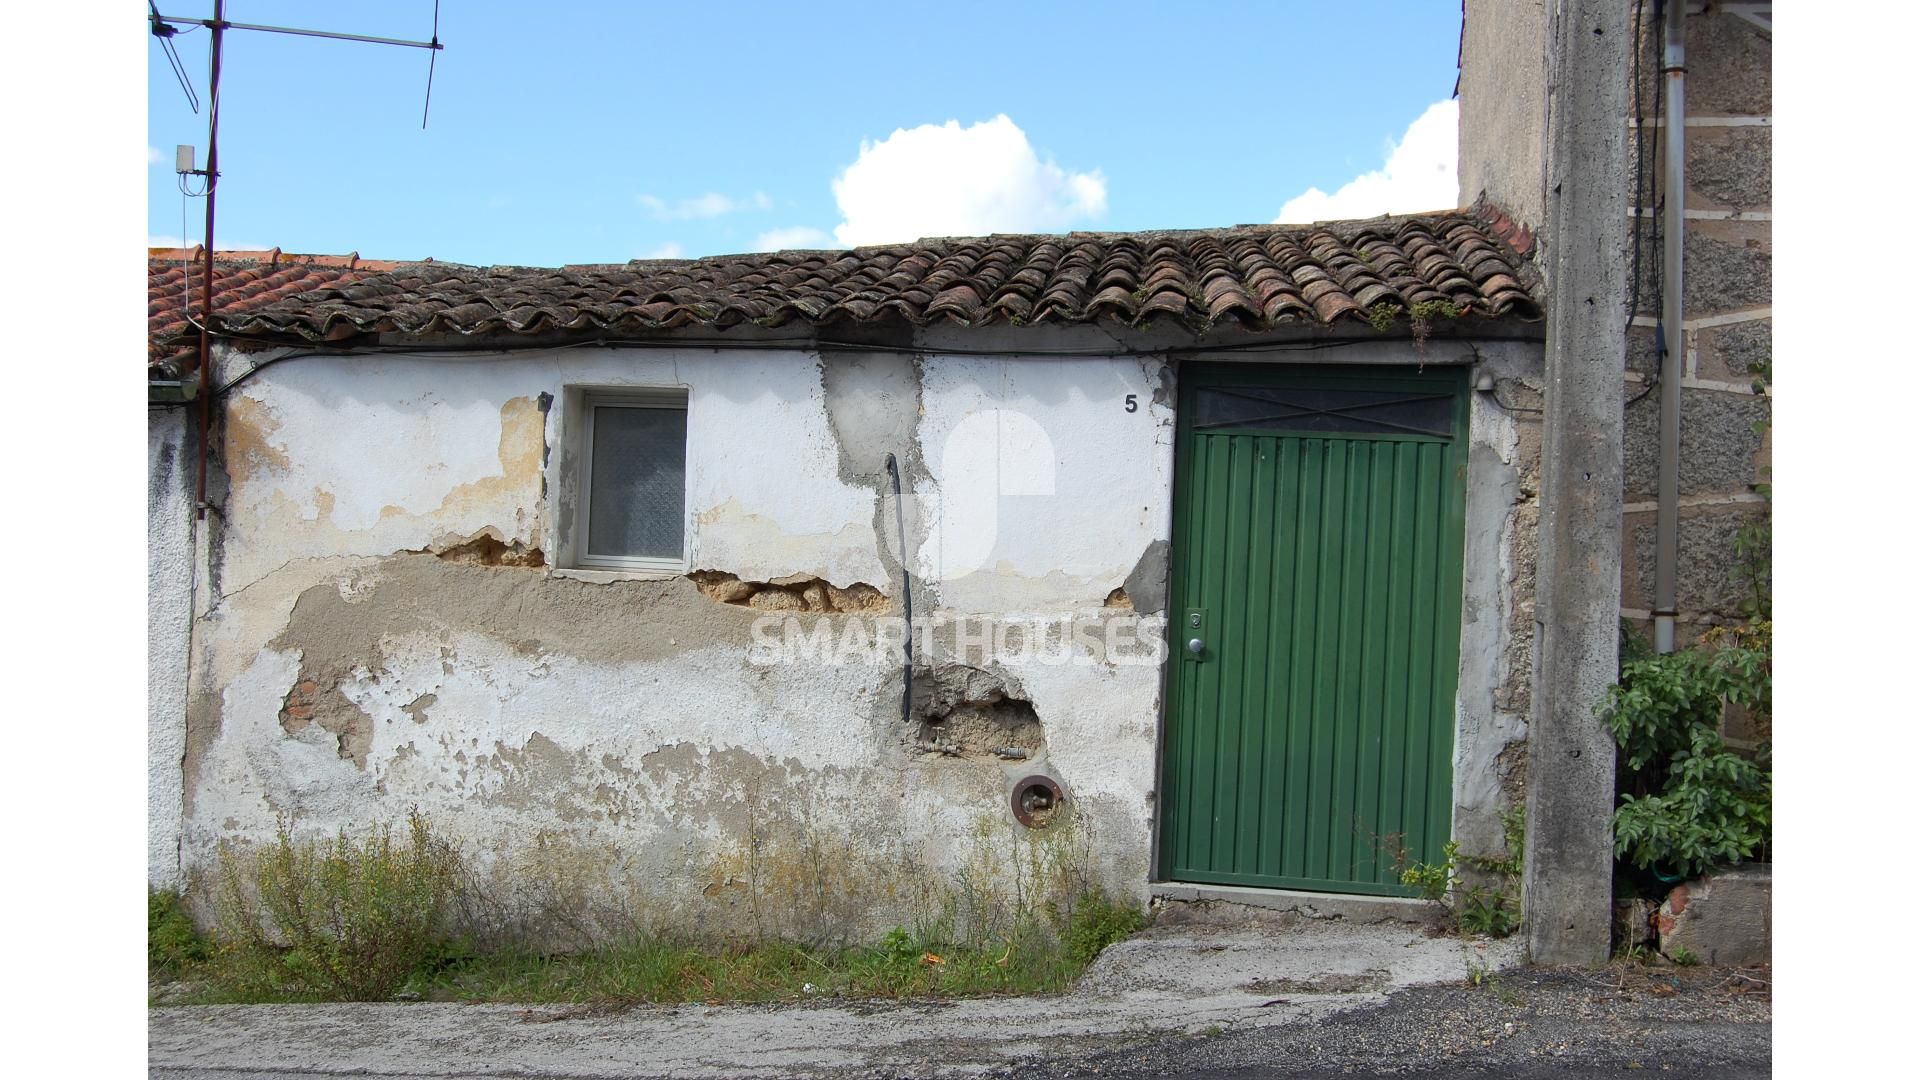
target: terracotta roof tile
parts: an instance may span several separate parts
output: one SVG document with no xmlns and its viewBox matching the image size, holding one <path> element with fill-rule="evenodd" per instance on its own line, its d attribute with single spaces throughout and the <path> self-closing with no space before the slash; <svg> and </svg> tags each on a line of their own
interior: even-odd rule
<svg viewBox="0 0 1920 1080">
<path fill-rule="evenodd" d="M 508 336 L 562 332 L 593 337 L 697 327 L 829 325 L 898 319 L 916 326 L 1115 322 L 1138 326 L 1171 323 L 1197 333 L 1222 324 L 1255 330 L 1363 319 L 1373 306 L 1445 299 L 1475 318 L 1530 321 L 1540 318 L 1540 304 L 1523 283 L 1533 276 L 1506 241 L 1512 226 L 1477 209 L 1362 221 L 1166 232 L 947 238 L 843 251 L 796 251 L 555 268 L 473 267 L 434 263 L 372 263 L 349 257 L 241 253 L 216 259 L 216 327 L 227 333 L 283 340 L 342 341 L 373 333 Z M 162 359 L 193 343 L 179 298 L 182 252 L 154 252 L 150 264 L 150 359 Z"/>
<path fill-rule="evenodd" d="M 216 314 L 247 311 L 287 301 L 324 286 L 346 286 L 366 276 L 399 268 L 398 262 L 361 260 L 356 253 L 344 256 L 286 254 L 276 248 L 268 251 L 225 251 L 216 253 L 214 283 Z M 197 322 L 203 306 L 204 249 L 149 248 L 149 366 L 166 362 L 178 373 L 197 365 Z"/>
</svg>

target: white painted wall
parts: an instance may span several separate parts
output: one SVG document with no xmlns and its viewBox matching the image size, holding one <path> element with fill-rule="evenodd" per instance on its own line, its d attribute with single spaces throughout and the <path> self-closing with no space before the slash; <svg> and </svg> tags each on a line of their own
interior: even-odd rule
<svg viewBox="0 0 1920 1080">
<path fill-rule="evenodd" d="M 195 467 L 188 430 L 191 411 L 180 407 L 149 410 L 148 639 L 148 881 L 153 888 L 177 888 L 182 885 L 180 844 L 183 803 L 182 761 L 186 743 L 186 709 L 194 559 L 193 554 L 192 489 Z"/>
</svg>

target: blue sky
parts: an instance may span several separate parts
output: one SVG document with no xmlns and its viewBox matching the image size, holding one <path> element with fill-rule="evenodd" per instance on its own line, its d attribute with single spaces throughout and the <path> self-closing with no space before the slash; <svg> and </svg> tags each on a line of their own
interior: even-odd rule
<svg viewBox="0 0 1920 1080">
<path fill-rule="evenodd" d="M 230 30 L 225 41 L 218 246 L 536 266 L 887 241 L 991 231 L 1177 228 L 1337 217 L 1431 209 L 1453 202 L 1451 98 L 1461 9 L 1451 0 L 1350 3 L 847 3 L 825 4 L 506 3 L 443 0 L 430 125 L 419 127 L 428 56 L 425 51 Z M 195 144 L 205 164 L 206 31 L 174 39 L 204 105 L 192 114 L 157 42 L 149 39 L 149 243 L 201 240 L 204 203 L 182 198 L 172 171 L 175 144 Z M 229 20 L 426 39 L 433 0 L 229 1 Z M 205 17 L 211 0 L 173 0 L 163 14 Z"/>
</svg>

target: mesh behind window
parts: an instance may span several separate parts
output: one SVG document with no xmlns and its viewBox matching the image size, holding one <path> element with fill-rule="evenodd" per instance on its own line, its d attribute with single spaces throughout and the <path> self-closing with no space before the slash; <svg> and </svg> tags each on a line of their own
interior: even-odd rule
<svg viewBox="0 0 1920 1080">
<path fill-rule="evenodd" d="M 589 555 L 678 559 L 684 555 L 684 534 L 686 414 L 682 409 L 613 406 L 595 406 L 594 411 L 588 520 Z"/>
<path fill-rule="evenodd" d="M 1237 387 L 1200 389 L 1196 422 L 1204 428 L 1340 433 L 1375 433 L 1446 437 L 1451 434 L 1454 403 L 1451 394 L 1322 387 L 1273 388 Z"/>
</svg>

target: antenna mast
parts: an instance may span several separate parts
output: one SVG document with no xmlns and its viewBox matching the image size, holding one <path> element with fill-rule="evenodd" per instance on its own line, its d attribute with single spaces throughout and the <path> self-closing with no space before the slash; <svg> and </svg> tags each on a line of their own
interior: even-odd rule
<svg viewBox="0 0 1920 1080">
<path fill-rule="evenodd" d="M 215 240 L 215 194 L 219 178 L 217 154 L 220 93 L 221 53 L 225 29 L 247 30 L 368 43 L 429 49 L 433 55 L 444 48 L 437 35 L 438 1 L 435 5 L 433 38 L 428 42 L 284 27 L 227 22 L 224 18 L 224 0 L 215 0 L 211 20 L 164 16 L 150 3 L 152 31 L 165 45 L 177 31 L 174 24 L 203 26 L 210 31 L 208 150 L 205 170 L 191 170 L 204 176 L 206 205 L 203 289 L 198 356 L 199 439 L 196 487 L 196 514 L 203 521 L 207 510 L 207 475 L 208 445 L 211 417 L 211 323 L 214 306 Z M 432 67 L 430 62 L 428 92 L 430 101 Z M 423 129 L 427 120 L 423 108 Z"/>
</svg>

